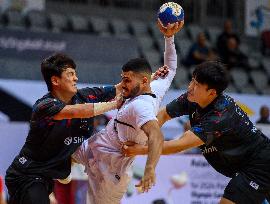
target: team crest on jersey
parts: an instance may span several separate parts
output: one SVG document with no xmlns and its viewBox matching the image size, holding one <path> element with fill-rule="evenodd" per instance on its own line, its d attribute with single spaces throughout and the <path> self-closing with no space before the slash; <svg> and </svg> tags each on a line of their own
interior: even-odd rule
<svg viewBox="0 0 270 204">
<path fill-rule="evenodd" d="M 21 157 L 20 156 L 19 161 L 21 164 L 25 164 L 27 161 L 28 160 L 24 157 Z"/>
<path fill-rule="evenodd" d="M 203 131 L 203 129 L 199 127 L 193 127 L 193 130 L 197 133 L 202 133 Z"/>
<path fill-rule="evenodd" d="M 64 144 L 69 145 L 72 143 L 72 137 L 68 137 L 64 140 Z"/>
<path fill-rule="evenodd" d="M 84 140 L 84 136 L 79 136 L 81 137 L 69 137 L 65 138 L 64 143 L 66 145 L 70 145 L 71 143 L 76 144 L 81 144 Z"/>
<path fill-rule="evenodd" d="M 258 184 L 253 181 L 251 181 L 250 184 L 250 186 L 254 188 L 256 190 L 258 190 L 259 186 Z"/>
</svg>

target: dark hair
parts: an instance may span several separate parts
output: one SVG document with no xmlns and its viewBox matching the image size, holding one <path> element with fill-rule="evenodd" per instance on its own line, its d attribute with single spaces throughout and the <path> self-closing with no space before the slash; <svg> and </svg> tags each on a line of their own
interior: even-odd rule
<svg viewBox="0 0 270 204">
<path fill-rule="evenodd" d="M 136 59 L 132 59 L 127 62 L 127 63 L 122 66 L 122 71 L 126 72 L 131 71 L 132 71 L 136 73 L 141 73 L 143 72 L 151 75 L 152 74 L 152 70 L 150 65 L 149 63 L 146 59 L 142 58 L 134 58 Z"/>
<path fill-rule="evenodd" d="M 215 89 L 218 95 L 222 93 L 227 87 L 229 82 L 229 75 L 225 66 L 221 62 L 213 61 L 208 61 L 201 64 L 197 65 L 192 75 L 196 80 L 197 81 L 202 84 L 206 84 L 208 87 L 208 89 Z"/>
<path fill-rule="evenodd" d="M 51 91 L 52 89 L 51 78 L 52 76 L 56 76 L 60 77 L 63 71 L 67 69 L 67 68 L 71 68 L 76 69 L 76 65 L 72 59 L 66 55 L 65 54 L 57 53 L 43 60 L 41 64 L 41 71 L 44 79 L 47 85 L 48 90 Z"/>
</svg>

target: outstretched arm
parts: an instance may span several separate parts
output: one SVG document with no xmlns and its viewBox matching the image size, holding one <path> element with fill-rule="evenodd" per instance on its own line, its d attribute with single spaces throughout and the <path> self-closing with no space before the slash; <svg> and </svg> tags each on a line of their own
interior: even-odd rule
<svg viewBox="0 0 270 204">
<path fill-rule="evenodd" d="M 143 192 L 148 191 L 155 183 L 156 178 L 155 177 L 155 169 L 161 154 L 162 147 L 163 143 L 163 135 L 156 120 L 151 120 L 145 124 L 141 127 L 142 129 L 148 137 L 148 146 L 149 148 L 147 152 L 148 156 L 144 173 L 144 175 L 142 179 L 138 185 L 135 186 L 141 188 Z"/>
<path fill-rule="evenodd" d="M 68 119 L 77 118 L 87 118 L 96 116 L 104 113 L 111 110 L 118 108 L 122 103 L 122 98 L 121 96 L 117 96 L 115 100 L 110 102 L 91 103 L 79 104 L 71 105 L 67 105 L 59 112 L 55 115 L 54 115 L 53 119 L 56 120 Z"/>
<path fill-rule="evenodd" d="M 171 37 L 176 34 L 179 30 L 180 31 L 184 24 L 184 20 L 176 22 L 177 23 L 172 24 L 168 24 L 168 26 L 166 27 L 164 27 L 160 20 L 161 19 L 158 19 L 157 24 L 157 25 L 162 34 L 167 37 Z"/>
<path fill-rule="evenodd" d="M 178 139 L 168 141 L 164 141 L 164 143 L 162 149 L 162 155 L 174 154 L 192 148 L 197 147 L 204 144 L 204 142 L 197 136 L 191 131 L 189 131 L 191 130 L 187 131 Z M 136 144 L 135 145 L 127 146 L 129 145 L 124 145 L 122 150 L 124 155 L 126 156 L 130 156 L 143 155 L 147 154 L 149 150 L 148 151 L 149 148 L 150 147 Z"/>
<path fill-rule="evenodd" d="M 182 27 L 184 23 L 183 21 L 174 24 L 166 27 L 166 28 L 162 26 L 160 22 L 158 20 L 158 26 L 161 32 L 164 36 L 165 44 L 164 61 L 164 65 L 168 66 L 169 71 L 168 75 L 164 78 L 163 79 L 161 78 L 152 82 L 151 84 L 151 88 L 152 92 L 156 94 L 159 100 L 160 101 L 161 101 L 167 90 L 168 90 L 175 75 L 177 66 L 177 56 L 174 41 L 174 34 L 176 34 Z"/>
</svg>

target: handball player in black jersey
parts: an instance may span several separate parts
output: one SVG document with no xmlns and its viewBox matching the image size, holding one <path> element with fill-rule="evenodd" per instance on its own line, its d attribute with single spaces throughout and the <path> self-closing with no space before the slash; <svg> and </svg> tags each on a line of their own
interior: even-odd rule
<svg viewBox="0 0 270 204">
<path fill-rule="evenodd" d="M 162 154 L 171 154 L 195 147 L 199 147 L 202 153 L 211 166 L 220 173 L 231 178 L 220 201 L 220 204 L 261 204 L 267 197 L 269 200 L 270 186 L 270 140 L 259 130 L 254 125 L 249 119 L 245 112 L 239 107 L 231 97 L 223 93 L 227 86 L 229 81 L 229 77 L 227 72 L 223 65 L 217 62 L 206 62 L 197 66 L 193 73 L 193 76 L 188 88 L 187 92 L 171 102 L 165 107 L 159 111 L 158 118 L 160 125 L 173 118 L 185 115 L 189 115 L 191 125 L 191 129 L 187 131 L 178 139 L 169 141 L 165 141 Z M 147 146 L 134 145 L 132 146 L 124 146 L 123 151 L 127 156 L 132 156 L 146 153 L 148 151 Z"/>
<path fill-rule="evenodd" d="M 5 182 L 7 186 L 10 197 L 10 204 L 49 204 L 49 195 L 52 191 L 53 185 L 53 179 L 64 179 L 69 176 L 71 169 L 71 154 L 80 146 L 83 141 L 91 136 L 93 129 L 93 116 L 95 116 L 116 108 L 122 102 L 120 99 L 111 101 L 120 91 L 120 85 L 97 88 L 89 88 L 77 89 L 77 83 L 76 66 L 73 60 L 67 56 L 62 54 L 56 54 L 42 61 L 41 70 L 49 92 L 41 98 L 37 100 L 33 107 L 30 123 L 30 129 L 24 145 L 19 153 L 15 158 L 6 173 Z"/>
</svg>

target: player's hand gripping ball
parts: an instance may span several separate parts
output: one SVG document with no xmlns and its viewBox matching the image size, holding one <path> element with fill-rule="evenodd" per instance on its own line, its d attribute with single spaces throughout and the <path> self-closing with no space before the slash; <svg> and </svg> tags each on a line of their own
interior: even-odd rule
<svg viewBox="0 0 270 204">
<path fill-rule="evenodd" d="M 184 20 L 184 11 L 182 7 L 178 4 L 174 2 L 166 2 L 168 3 L 164 3 L 160 8 L 158 12 L 158 17 L 164 27 L 168 27 L 167 26 L 169 23 L 172 24 L 176 22 Z"/>
</svg>

